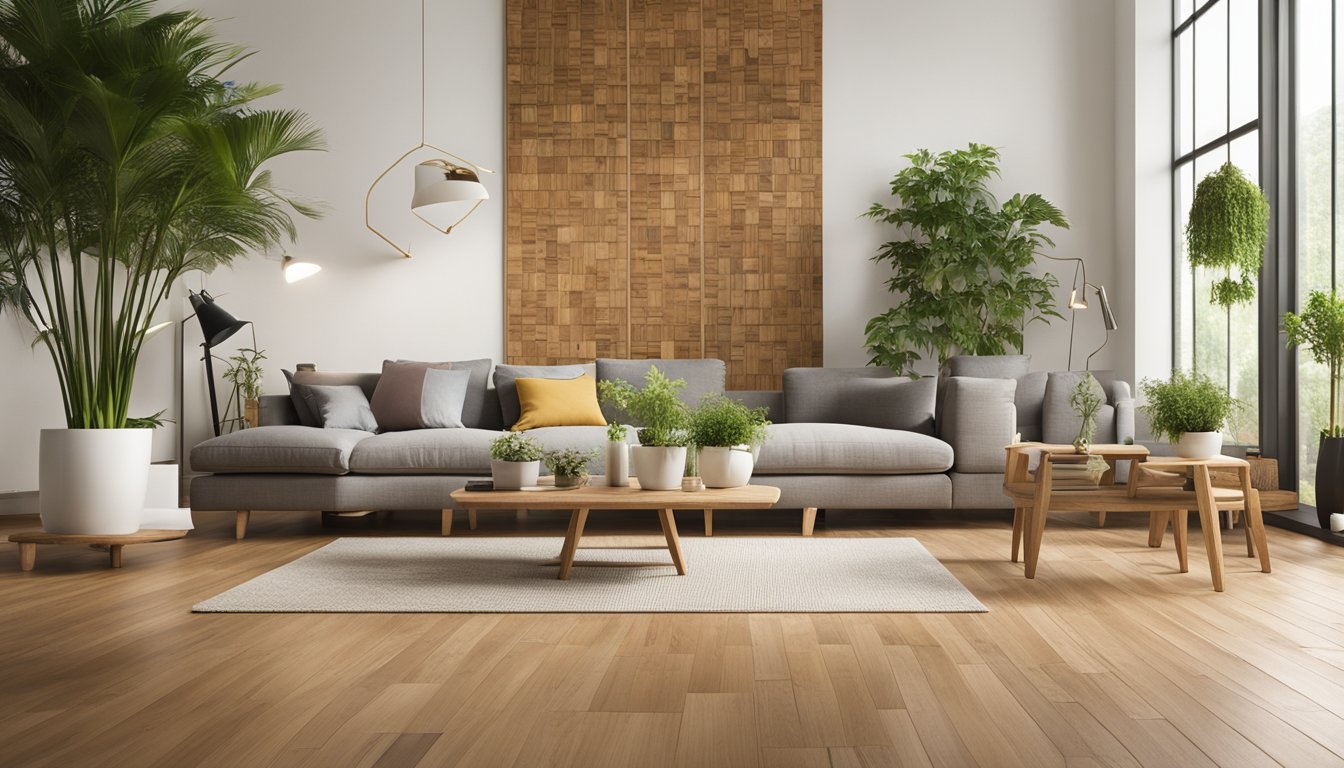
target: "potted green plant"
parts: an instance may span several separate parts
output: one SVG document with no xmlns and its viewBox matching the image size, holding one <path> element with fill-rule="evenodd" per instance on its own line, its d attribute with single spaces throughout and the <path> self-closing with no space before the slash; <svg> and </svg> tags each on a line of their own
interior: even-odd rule
<svg viewBox="0 0 1344 768">
<path fill-rule="evenodd" d="M 1238 303 L 1248 303 L 1254 299 L 1256 281 L 1260 273 L 1268 230 L 1269 208 L 1267 200 L 1259 187 L 1246 178 L 1237 166 L 1229 161 L 1200 181 L 1196 188 L 1185 231 L 1187 258 L 1192 268 L 1200 267 L 1221 272 L 1223 276 L 1212 284 L 1211 303 L 1228 308 Z"/>
<path fill-rule="evenodd" d="M 605 478 L 608 486 L 615 487 L 624 487 L 629 485 L 629 447 L 626 442 L 628 431 L 626 426 L 614 420 L 607 428 L 607 441 L 605 463 Z"/>
<path fill-rule="evenodd" d="M 1058 208 L 1038 194 L 1016 194 L 1000 205 L 987 187 L 990 180 L 999 175 L 999 152 L 993 147 L 972 143 L 967 149 L 933 153 L 922 149 L 906 156 L 912 165 L 898 172 L 890 183 L 891 194 L 900 200 L 894 208 L 875 202 L 865 216 L 896 226 L 902 238 L 882 245 L 873 260 L 890 265 L 894 274 L 886 283 L 888 290 L 902 298 L 890 309 L 868 321 L 865 330 L 870 363 L 913 377 L 922 352 L 935 354 L 940 369 L 952 354 L 997 355 L 1010 349 L 1021 353 L 1025 325 L 1059 316 L 1054 295 L 1058 282 L 1052 274 L 1038 275 L 1031 270 L 1043 248 L 1055 244 L 1040 228 L 1046 224 L 1067 230 L 1068 222 Z"/>
<path fill-rule="evenodd" d="M 629 415 L 638 425 L 636 432 L 640 444 L 631 448 L 631 461 L 642 490 L 674 490 L 680 488 L 686 462 L 686 447 L 689 441 L 686 430 L 689 419 L 689 409 L 677 396 L 687 383 L 682 379 L 669 379 L 655 366 L 651 366 L 645 377 L 644 388 L 638 388 L 625 380 L 607 380 L 599 383 L 599 393 L 602 401 Z"/>
<path fill-rule="evenodd" d="M 216 41 L 205 18 L 186 10 L 157 11 L 141 0 L 48 0 L 38 3 L 0 2 L 0 187 L 0 256 L 8 265 L 1 299 L 30 322 L 54 364 L 67 428 L 42 430 L 39 452 L 39 503 L 44 529 L 57 533 L 122 534 L 136 531 L 145 499 L 151 432 L 131 427 L 128 411 L 138 360 L 146 338 L 156 329 L 155 314 L 185 272 L 206 271 L 295 237 L 291 211 L 314 216 L 316 211 L 283 195 L 265 166 L 280 155 L 321 148 L 321 137 L 301 112 L 258 108 L 253 102 L 278 91 L 271 85 L 226 83 L 223 74 L 248 55 L 245 50 Z"/>
<path fill-rule="evenodd" d="M 1310 350 L 1313 358 L 1328 368 L 1329 386 L 1328 422 L 1321 433 L 1316 469 L 1316 505 L 1320 526 L 1330 530 L 1331 514 L 1344 514 L 1344 428 L 1341 424 L 1341 386 L 1344 375 L 1344 300 L 1334 292 L 1313 291 L 1309 294 L 1306 307 L 1300 314 L 1286 313 L 1282 321 L 1289 347 L 1305 346 Z"/>
<path fill-rule="evenodd" d="M 754 467 L 753 448 L 764 441 L 769 422 L 766 418 L 766 408 L 751 409 L 740 402 L 720 394 L 705 397 L 692 414 L 690 424 L 690 441 L 699 450 L 699 473 L 706 487 L 715 488 L 739 487 L 749 484 Z"/>
<path fill-rule="evenodd" d="M 1179 457 L 1198 459 L 1209 458 L 1220 454 L 1222 445 L 1222 430 L 1239 404 L 1223 387 L 1204 375 L 1177 370 L 1165 381 L 1144 379 L 1140 387 L 1147 404 L 1140 409 L 1147 415 L 1154 438 L 1168 440 Z"/>
<path fill-rule="evenodd" d="M 556 487 L 576 487 L 584 484 L 589 476 L 588 469 L 588 463 L 599 455 L 597 449 L 583 450 L 574 448 L 547 451 L 542 458 L 549 470 L 554 474 Z"/>
<path fill-rule="evenodd" d="M 514 432 L 506 432 L 491 442 L 490 450 L 492 478 L 495 490 L 518 490 L 524 487 L 536 485 L 540 471 L 540 462 L 544 454 L 542 446 L 534 439 L 523 434 Z"/>
<path fill-rule="evenodd" d="M 261 362 L 267 359 L 265 351 L 255 349 L 255 339 L 252 347 L 239 349 L 227 359 L 222 378 L 233 386 L 224 409 L 225 416 L 220 426 L 230 430 L 259 427 L 261 384 L 264 373 Z"/>
<path fill-rule="evenodd" d="M 1073 443 L 1076 453 L 1087 453 L 1095 435 L 1097 425 L 1096 417 L 1105 401 L 1104 393 L 1099 384 L 1089 371 L 1080 378 L 1070 396 L 1070 406 L 1081 421 L 1080 430 Z"/>
</svg>

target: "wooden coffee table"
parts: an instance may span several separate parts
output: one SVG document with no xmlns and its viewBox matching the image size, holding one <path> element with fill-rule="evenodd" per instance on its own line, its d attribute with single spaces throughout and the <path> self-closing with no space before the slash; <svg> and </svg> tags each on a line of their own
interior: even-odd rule
<svg viewBox="0 0 1344 768">
<path fill-rule="evenodd" d="M 641 490 L 633 477 L 628 488 L 592 485 L 570 490 L 553 489 L 530 491 L 455 491 L 450 495 L 456 507 L 470 511 L 499 509 L 572 510 L 565 540 L 560 557 L 559 580 L 568 580 L 589 513 L 604 510 L 656 510 L 672 561 L 679 575 L 687 573 L 674 517 L 675 510 L 732 509 L 757 509 L 770 507 L 779 500 L 779 488 L 752 485 L 728 489 L 705 489 L 698 492 Z M 444 509 L 443 529 L 450 531 L 452 509 Z"/>
</svg>

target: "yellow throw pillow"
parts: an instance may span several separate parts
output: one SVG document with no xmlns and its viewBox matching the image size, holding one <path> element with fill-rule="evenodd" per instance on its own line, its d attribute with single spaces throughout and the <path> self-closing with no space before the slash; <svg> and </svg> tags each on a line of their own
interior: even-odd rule
<svg viewBox="0 0 1344 768">
<path fill-rule="evenodd" d="M 515 381 L 522 415 L 511 429 L 518 431 L 542 427 L 569 426 L 605 426 L 606 422 L 598 402 L 595 380 L 586 374 L 572 379 L 519 378 Z"/>
</svg>

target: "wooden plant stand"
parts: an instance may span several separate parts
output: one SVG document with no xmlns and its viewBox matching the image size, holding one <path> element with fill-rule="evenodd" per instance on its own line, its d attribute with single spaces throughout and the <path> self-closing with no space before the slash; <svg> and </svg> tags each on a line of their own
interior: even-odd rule
<svg viewBox="0 0 1344 768">
<path fill-rule="evenodd" d="M 146 529 L 132 534 L 120 535 L 93 535 L 57 534 L 40 531 L 27 531 L 11 534 L 8 541 L 18 544 L 20 557 L 20 566 L 22 571 L 32 571 L 35 565 L 37 544 L 85 546 L 105 546 L 109 548 L 110 560 L 110 568 L 122 568 L 122 548 L 127 545 L 182 539 L 189 531 L 181 530 L 156 530 Z"/>
</svg>

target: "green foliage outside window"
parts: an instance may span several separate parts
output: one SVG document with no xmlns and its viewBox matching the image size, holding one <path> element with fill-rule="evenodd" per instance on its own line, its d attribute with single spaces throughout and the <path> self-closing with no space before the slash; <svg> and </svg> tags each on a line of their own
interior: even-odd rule
<svg viewBox="0 0 1344 768">
<path fill-rule="evenodd" d="M 1299 315 L 1288 311 L 1283 318 L 1283 327 L 1289 347 L 1306 346 L 1317 363 L 1326 366 L 1329 382 L 1327 426 L 1321 431 L 1322 436 L 1344 437 L 1344 429 L 1341 425 L 1341 378 L 1344 374 L 1344 300 L 1335 293 L 1316 290 L 1309 294 L 1307 305 Z"/>
</svg>

